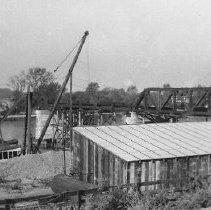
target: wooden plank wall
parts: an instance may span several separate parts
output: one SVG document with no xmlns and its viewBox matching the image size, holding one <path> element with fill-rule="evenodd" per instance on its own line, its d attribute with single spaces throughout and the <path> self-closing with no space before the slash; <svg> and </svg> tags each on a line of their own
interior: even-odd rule
<svg viewBox="0 0 211 210">
<path fill-rule="evenodd" d="M 141 183 L 146 182 L 159 181 L 163 181 L 167 183 L 156 184 L 145 186 L 140 187 L 141 190 L 156 189 L 161 189 L 161 188 L 174 186 L 175 187 L 181 187 L 187 180 L 190 176 L 193 177 L 206 176 L 211 175 L 211 155 L 202 155 L 204 156 L 190 157 L 179 158 L 169 159 L 158 160 L 142 161 L 136 162 L 136 179 L 134 179 L 134 182 L 140 182 L 137 180 L 141 180 Z"/>
<path fill-rule="evenodd" d="M 79 169 L 80 173 L 80 180 L 86 181 L 92 183 L 102 186 L 103 185 L 109 185 L 134 184 L 146 182 L 160 181 L 160 180 L 168 182 L 166 183 L 159 183 L 146 186 L 141 186 L 141 190 L 154 189 L 160 189 L 164 187 L 169 187 L 173 186 L 173 185 L 177 187 L 181 186 L 188 176 L 194 176 L 196 177 L 202 175 L 202 176 L 211 175 L 211 155 L 167 159 L 153 160 L 131 162 L 127 162 L 122 160 L 118 157 L 96 144 L 92 141 L 77 133 L 74 133 L 74 155 L 73 153 L 74 158 L 73 165 Z"/>
<path fill-rule="evenodd" d="M 99 185 L 119 185 L 127 183 L 127 178 L 126 174 L 127 170 L 127 162 L 124 161 L 110 152 L 104 149 L 90 140 L 79 134 L 74 132 L 73 139 L 74 150 L 73 151 L 73 165 L 76 170 L 80 172 L 79 178 L 80 180 L 92 183 Z M 133 175 L 134 173 L 134 169 L 130 168 Z M 132 165 L 136 165 L 133 162 Z"/>
</svg>

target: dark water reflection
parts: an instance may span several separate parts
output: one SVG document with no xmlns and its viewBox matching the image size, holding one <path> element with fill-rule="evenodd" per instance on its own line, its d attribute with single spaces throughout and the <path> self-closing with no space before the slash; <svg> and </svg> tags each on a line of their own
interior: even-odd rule
<svg viewBox="0 0 211 210">
<path fill-rule="evenodd" d="M 20 145 L 22 143 L 24 135 L 24 123 L 25 123 L 23 119 L 19 120 L 9 121 L 9 120 L 4 122 L 1 126 L 1 127 L 3 138 L 5 141 L 11 139 L 18 139 Z M 34 137 L 35 135 L 36 121 L 35 117 L 33 120 L 32 118 L 32 133 Z"/>
</svg>

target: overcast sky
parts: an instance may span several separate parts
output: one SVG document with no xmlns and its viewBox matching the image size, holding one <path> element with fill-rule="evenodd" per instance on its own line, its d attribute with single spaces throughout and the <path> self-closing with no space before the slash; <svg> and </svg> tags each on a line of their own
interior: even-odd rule
<svg viewBox="0 0 211 210">
<path fill-rule="evenodd" d="M 9 77 L 31 67 L 43 67 L 52 72 L 60 62 L 83 35 L 85 30 L 89 30 L 90 34 L 74 70 L 74 90 L 82 89 L 86 87 L 89 81 L 97 81 L 101 87 L 110 86 L 118 88 L 133 84 L 137 86 L 140 92 L 145 87 L 160 87 L 165 83 L 169 83 L 174 87 L 194 86 L 199 84 L 211 86 L 211 0 L 107 0 L 12 0 L 0 0 L 0 68 L 1 73 L 0 80 L 0 87 L 5 87 Z M 72 56 L 55 75 L 61 83 L 71 63 Z"/>
</svg>

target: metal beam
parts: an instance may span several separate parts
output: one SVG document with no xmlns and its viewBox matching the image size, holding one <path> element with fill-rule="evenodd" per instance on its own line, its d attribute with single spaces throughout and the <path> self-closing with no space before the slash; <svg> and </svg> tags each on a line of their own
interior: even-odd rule
<svg viewBox="0 0 211 210">
<path fill-rule="evenodd" d="M 197 116 L 211 116 L 211 87 L 194 87 L 192 88 L 147 88 L 140 94 L 135 107 L 136 112 L 140 114 L 151 113 L 154 115 L 158 114 L 161 116 L 164 114 L 169 116 L 173 114 L 177 116 L 190 116 L 188 115 Z M 168 95 L 165 98 L 161 98 L 161 92 Z M 155 92 L 157 97 L 153 97 L 153 101 L 151 92 Z M 203 96 L 193 94 L 193 93 L 202 92 Z M 156 103 L 156 107 L 150 107 L 152 101 L 155 105 Z M 167 104 L 170 102 L 171 107 L 167 107 Z M 203 101 L 206 102 L 206 107 L 205 104 L 201 105 Z M 195 109 L 199 107 L 201 109 Z M 195 106 L 194 104 L 195 101 Z"/>
<path fill-rule="evenodd" d="M 171 93 L 170 93 L 165 102 L 162 104 L 161 109 L 162 111 L 163 109 L 169 101 L 171 98 L 173 94 Z"/>
<path fill-rule="evenodd" d="M 145 95 L 144 96 L 144 92 L 145 91 L 141 92 L 136 103 L 135 104 L 135 110 L 138 109 L 139 106 L 143 100 Z"/>
<path fill-rule="evenodd" d="M 193 110 L 197 107 L 199 106 L 199 105 L 205 97 L 206 96 L 208 92 L 205 92 L 198 100 L 194 106 L 193 106 L 192 110 Z"/>
<path fill-rule="evenodd" d="M 142 92 L 149 91 L 189 91 L 190 89 L 194 91 L 198 90 L 211 91 L 211 87 L 194 87 L 190 88 L 186 87 L 188 88 L 148 88 L 144 89 L 144 91 Z"/>
</svg>

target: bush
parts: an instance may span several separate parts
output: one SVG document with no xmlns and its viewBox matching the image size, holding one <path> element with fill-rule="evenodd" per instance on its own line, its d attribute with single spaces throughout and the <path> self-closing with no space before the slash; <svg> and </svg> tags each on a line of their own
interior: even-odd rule
<svg viewBox="0 0 211 210">
<path fill-rule="evenodd" d="M 121 188 L 116 188 L 111 191 L 112 192 L 107 191 L 107 192 L 100 191 L 94 194 L 91 199 L 91 202 L 96 209 L 111 210 L 124 209 L 128 209 L 128 207 L 131 207 L 136 205 L 140 200 L 138 191 L 132 190 L 129 192 L 128 193 L 127 189 Z"/>
<path fill-rule="evenodd" d="M 179 191 L 177 191 L 174 189 L 165 189 L 158 192 L 153 190 L 141 192 L 136 191 L 136 189 L 130 190 L 125 189 L 121 188 L 116 188 L 110 192 L 108 191 L 106 192 L 100 191 L 93 195 L 91 201 L 96 209 L 108 210 L 127 209 L 134 206 L 139 205 L 143 207 L 143 209 L 150 210 L 169 210 L 167 209 L 176 210 L 183 210 L 205 208 L 211 206 L 211 194 L 208 190 L 208 185 L 202 177 L 194 178 L 190 177 L 189 181 L 186 186 Z"/>
<path fill-rule="evenodd" d="M 190 177 L 189 181 L 185 187 L 181 190 L 176 192 L 177 191 L 173 190 L 169 191 L 169 189 L 163 190 L 161 192 L 149 191 L 142 193 L 141 201 L 147 210 L 148 209 L 160 209 L 158 210 L 165 209 L 176 209 L 180 210 L 185 209 L 194 209 L 211 206 L 211 199 L 210 195 L 208 191 L 208 185 L 203 177 L 200 177 L 196 178 Z"/>
<path fill-rule="evenodd" d="M 143 192 L 141 197 L 141 201 L 144 205 L 146 209 L 160 209 L 164 207 L 166 204 L 167 206 L 168 200 L 168 192 L 166 190 L 162 190 L 160 193 L 156 193 L 158 192 L 150 190 L 152 191 L 147 191 Z"/>
</svg>

